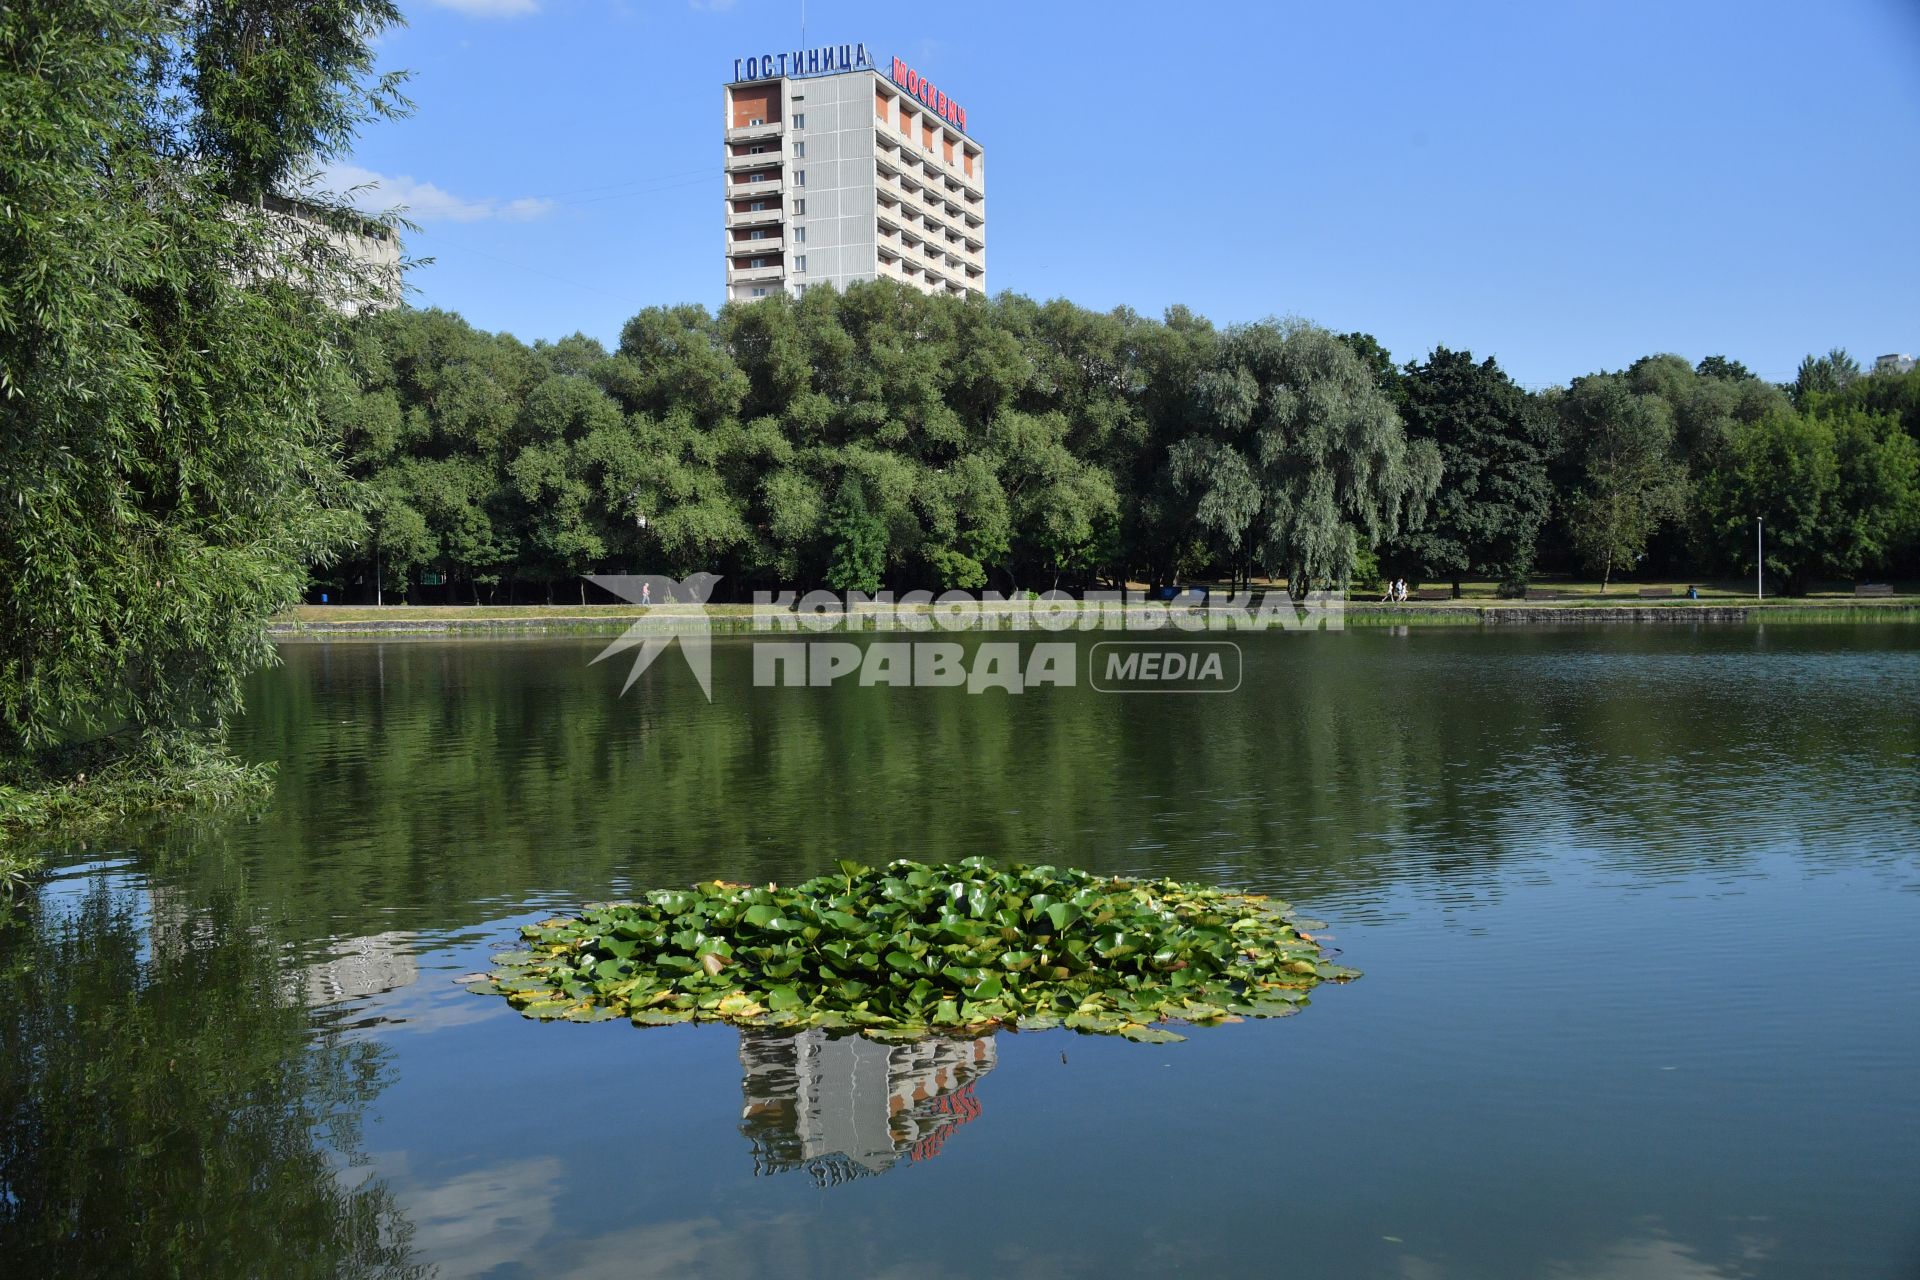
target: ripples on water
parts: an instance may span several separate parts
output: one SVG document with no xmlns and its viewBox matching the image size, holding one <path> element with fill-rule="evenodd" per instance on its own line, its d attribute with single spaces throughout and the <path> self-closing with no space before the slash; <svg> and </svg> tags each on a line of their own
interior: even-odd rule
<svg viewBox="0 0 1920 1280">
<path fill-rule="evenodd" d="M 78 850 L 45 892 L 32 945 L 8 944 L 7 1144 L 103 1142 L 138 1154 L 88 1185 L 88 1161 L 15 1160 L 0 1194 L 0 1257 L 240 1274 L 297 1269 L 458 1274 L 1238 1274 L 1304 1264 L 1337 1276 L 1890 1276 L 1920 1259 L 1920 947 L 1920 644 L 1909 627 L 1803 627 L 1248 636 L 1241 693 L 1171 700 L 1066 690 L 972 697 L 950 690 L 753 690 L 745 641 L 716 644 L 714 705 L 671 663 L 616 698 L 623 672 L 587 665 L 602 640 L 298 644 L 254 688 L 240 749 L 280 763 L 279 795 L 258 821 L 148 832 L 109 856 Z M 976 854 L 1228 883 L 1284 895 L 1322 919 L 1363 981 L 1320 993 L 1303 1017 L 1219 1029 L 1161 1048 L 1043 1033 L 901 1051 L 745 1039 L 729 1029 L 536 1026 L 456 985 L 526 922 L 591 901 L 704 878 L 794 881 L 847 856 L 953 858 Z M 111 1025 L 141 1029 L 117 1091 L 49 1046 L 118 1053 Z M 154 1115 L 172 1061 L 200 1072 L 192 1115 Z M 79 1203 L 100 1227 L 83 1255 L 43 1218 L 53 1203 Z M 249 1152 L 317 1151 L 261 1194 Z M 202 1221 L 208 1240 L 163 1238 L 168 1218 Z M 199 1018 L 214 984 L 238 994 Z"/>
</svg>

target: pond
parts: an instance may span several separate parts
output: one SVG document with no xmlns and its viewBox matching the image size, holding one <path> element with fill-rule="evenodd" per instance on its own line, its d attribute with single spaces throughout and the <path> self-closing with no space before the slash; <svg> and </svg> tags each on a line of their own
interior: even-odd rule
<svg viewBox="0 0 1920 1280">
<path fill-rule="evenodd" d="M 1374 630 L 1245 636 L 1241 687 L 1218 697 L 901 687 L 753 688 L 749 638 L 715 640 L 710 704 L 682 662 L 658 661 L 623 697 L 624 663 L 590 664 L 604 638 L 294 642 L 252 687 L 238 749 L 280 767 L 277 796 L 255 819 L 179 824 L 62 856 L 28 927 L 0 942 L 0 1264 L 7 1274 L 638 1276 L 1271 1274 L 1286 1268 L 1339 1277 L 1906 1276 L 1920 1257 L 1920 627 L 1780 625 Z M 1360 981 L 1317 989 L 1300 1017 L 1199 1029 L 1172 1045 L 1040 1031 L 899 1045 L 702 1026 L 537 1023 L 459 985 L 531 922 L 582 904 L 702 879 L 790 883 L 852 860 L 976 856 L 1217 883 L 1282 896 L 1321 921 Z"/>
</svg>

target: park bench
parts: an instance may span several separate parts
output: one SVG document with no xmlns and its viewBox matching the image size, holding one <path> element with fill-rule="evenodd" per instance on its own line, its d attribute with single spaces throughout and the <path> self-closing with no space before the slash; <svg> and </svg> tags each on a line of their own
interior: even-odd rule
<svg viewBox="0 0 1920 1280">
<path fill-rule="evenodd" d="M 1638 594 L 1641 598 L 1669 598 L 1675 596 L 1675 589 L 1671 587 L 1644 587 L 1639 589 Z"/>
<path fill-rule="evenodd" d="M 1894 594 L 1892 585 L 1887 583 L 1866 583 L 1856 585 L 1854 592 L 1855 597 L 1889 597 Z"/>
<path fill-rule="evenodd" d="M 1558 600 L 1568 598 L 1568 593 L 1556 590 L 1535 588 L 1528 588 L 1525 594 L 1525 600 Z"/>
<path fill-rule="evenodd" d="M 1416 590 L 1412 598 L 1419 601 L 1428 601 L 1447 600 L 1452 598 L 1451 588 L 1421 588 Z"/>
</svg>

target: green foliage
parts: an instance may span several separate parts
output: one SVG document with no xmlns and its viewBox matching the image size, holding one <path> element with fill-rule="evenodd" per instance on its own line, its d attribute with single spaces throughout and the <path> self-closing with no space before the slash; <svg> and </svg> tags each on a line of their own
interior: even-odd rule
<svg viewBox="0 0 1920 1280">
<path fill-rule="evenodd" d="M 1689 480 L 1715 469 L 1741 428 L 1789 406 L 1784 393 L 1726 358 L 1659 355 L 1544 396 L 1522 390 L 1495 365 L 1445 349 L 1402 371 L 1371 336 L 1268 323 L 1221 333 L 1179 306 L 1157 321 L 1019 297 L 941 298 L 883 281 L 729 306 L 650 308 L 629 320 L 613 352 L 582 335 L 529 346 L 432 310 L 367 317 L 356 334 L 360 386 L 327 401 L 328 416 L 368 500 L 366 536 L 320 584 L 335 600 L 508 603 L 575 595 L 582 573 L 713 571 L 735 599 L 755 589 L 880 582 L 896 589 L 1024 589 L 1284 574 L 1296 590 L 1364 578 L 1365 555 L 1415 579 L 1491 576 L 1517 591 L 1536 567 L 1618 574 L 1642 562 L 1669 574 L 1733 572 L 1716 542 L 1701 535 Z M 1816 403 L 1819 411 L 1920 412 L 1920 378 L 1867 377 Z M 858 477 L 867 514 L 850 541 L 839 498 L 847 476 Z M 447 585 L 419 586 L 428 570 Z"/>
<path fill-rule="evenodd" d="M 1389 352 L 1373 335 L 1361 331 L 1338 335 L 1338 340 L 1350 348 L 1371 372 L 1377 385 L 1397 407 L 1401 404 L 1402 384 L 1402 371 L 1395 365 Z"/>
<path fill-rule="evenodd" d="M 1765 519 L 1765 573 L 1790 593 L 1801 592 L 1816 573 L 1850 577 L 1887 567 L 1920 537 L 1920 447 L 1891 420 L 1853 411 L 1832 417 L 1817 417 L 1782 409 L 1741 432 L 1721 465 L 1702 479 L 1699 502 L 1704 551 L 1752 573 L 1756 551 L 1755 518 Z"/>
<path fill-rule="evenodd" d="M 1413 577 L 1458 582 L 1467 577 L 1488 577 L 1512 585 L 1523 585 L 1531 569 L 1537 536 L 1549 513 L 1551 494 L 1546 469 L 1554 434 L 1546 410 L 1501 371 L 1492 357 L 1476 365 L 1469 353 L 1439 348 L 1421 365 L 1409 365 L 1401 382 L 1401 412 L 1410 441 L 1431 441 L 1439 452 L 1442 480 L 1423 524 L 1393 543 L 1392 560 L 1411 562 Z"/>
<path fill-rule="evenodd" d="M 355 503 L 321 420 L 321 404 L 339 395 L 341 315 L 329 301 L 376 292 L 382 280 L 359 271 L 327 230 L 343 211 L 322 209 L 314 226 L 260 203 L 240 204 L 338 147 L 358 119 L 395 109 L 390 86 L 362 87 L 372 37 L 392 13 L 387 3 L 165 5 L 124 0 L 29 0 L 0 8 L 0 115 L 9 131 L 0 159 L 0 753 L 9 766 L 44 774 L 69 745 L 87 741 L 158 763 L 192 738 L 212 742 L 239 702 L 242 677 L 271 658 L 265 619 L 301 598 L 310 565 L 326 559 L 358 526 Z"/>
<path fill-rule="evenodd" d="M 1801 363 L 1789 391 L 1796 408 L 1809 408 L 1814 397 L 1842 392 L 1861 377 L 1860 365 L 1845 349 L 1835 347 L 1824 356 L 1807 355 Z"/>
<path fill-rule="evenodd" d="M 1756 517 L 1765 519 L 1766 565 L 1767 574 L 1794 592 L 1818 563 L 1821 552 L 1823 510 L 1837 481 L 1832 435 L 1812 419 L 1790 412 L 1774 413 L 1742 434 L 1723 466 L 1706 476 L 1699 495 L 1703 524 L 1729 559 L 1740 558 L 1743 544 L 1745 564 L 1751 567 L 1756 546 Z"/>
<path fill-rule="evenodd" d="M 1894 418 L 1853 410 L 1824 415 L 1820 420 L 1833 433 L 1835 466 L 1835 487 L 1828 497 L 1822 546 L 1822 566 L 1828 573 L 1847 578 L 1887 572 L 1910 560 L 1920 541 L 1920 440 L 1904 431 Z"/>
<path fill-rule="evenodd" d="M 880 589 L 880 576 L 886 561 L 886 526 L 870 512 L 866 499 L 864 486 L 858 477 L 850 474 L 843 481 L 828 518 L 828 532 L 835 541 L 826 579 L 836 590 L 875 593 Z"/>
<path fill-rule="evenodd" d="M 1902 374 L 1882 373 L 1856 379 L 1837 391 L 1811 393 L 1806 398 L 1805 409 L 1817 415 L 1831 415 L 1853 410 L 1896 418 L 1910 437 L 1920 440 L 1920 367 Z"/>
<path fill-rule="evenodd" d="M 15 909 L 29 893 L 44 865 L 44 860 L 36 856 L 0 848 L 0 928 L 15 920 Z M 25 813 L 33 803 L 33 797 L 0 786 L 0 825 Z"/>
<path fill-rule="evenodd" d="M 1718 354 L 1705 357 L 1695 366 L 1695 372 L 1699 376 L 1740 382 L 1754 380 L 1756 376 L 1741 362 Z"/>
<path fill-rule="evenodd" d="M 1440 457 L 1430 441 L 1409 442 L 1399 418 L 1369 370 L 1347 345 L 1324 330 L 1301 322 L 1251 324 L 1228 332 L 1197 386 L 1203 429 L 1173 445 L 1168 461 L 1176 487 L 1191 501 L 1194 522 L 1214 539 L 1226 561 L 1242 569 L 1285 575 L 1297 593 L 1324 582 L 1348 584 L 1361 546 L 1375 546 L 1418 524 L 1439 480 Z"/>
<path fill-rule="evenodd" d="M 182 123 L 193 153 L 217 171 L 225 193 L 250 202 L 286 188 L 302 167 L 346 154 L 360 122 L 404 113 L 411 105 L 402 94 L 403 72 L 374 77 L 373 37 L 403 21 L 394 0 L 177 0 L 169 6 L 154 2 L 145 8 L 172 8 L 178 22 L 179 78 L 195 108 Z"/>
<path fill-rule="evenodd" d="M 1574 548 L 1588 568 L 1601 574 L 1603 590 L 1615 572 L 1634 565 L 1661 521 L 1680 515 L 1686 496 L 1685 470 L 1673 457 L 1672 411 L 1658 396 L 1635 393 L 1621 376 L 1604 374 L 1578 379 L 1558 405 L 1576 476 L 1575 487 L 1567 500 L 1567 520 Z"/>
<path fill-rule="evenodd" d="M 638 903 L 589 907 L 578 918 L 549 920 L 522 930 L 530 950 L 496 957 L 501 966 L 479 990 L 502 994 L 528 1017 L 590 1021 L 624 1017 L 641 1026 L 710 1020 L 760 1027 L 856 1029 L 874 1038 L 916 1038 L 937 1032 L 977 1033 L 1000 1025 L 1028 1029 L 1058 1026 L 1149 1041 L 1182 1038 L 1153 1024 L 1174 1020 L 1200 1024 L 1297 1012 L 1316 983 L 1359 976 L 1325 962 L 1309 928 L 1284 902 L 1165 880 L 1141 881 L 1019 864 L 998 872 L 983 858 L 942 865 L 897 861 L 878 871 L 842 860 L 839 871 L 785 890 L 713 882 L 651 893 Z"/>
<path fill-rule="evenodd" d="M 132 745 L 108 738 L 0 765 L 0 852 L 92 837 L 137 816 L 247 808 L 263 801 L 271 791 L 272 772 L 265 766 L 243 763 L 226 752 L 221 737 L 204 735 L 148 736 Z"/>
<path fill-rule="evenodd" d="M 1689 368 L 1685 359 L 1673 354 L 1648 356 L 1634 363 L 1622 376 L 1629 392 L 1657 400 L 1664 407 L 1673 428 L 1672 454 L 1695 475 L 1710 467 L 1741 424 L 1750 424 L 1788 406 L 1780 389 L 1752 377 L 1736 364 L 1715 356 L 1702 361 L 1700 369 Z"/>
</svg>

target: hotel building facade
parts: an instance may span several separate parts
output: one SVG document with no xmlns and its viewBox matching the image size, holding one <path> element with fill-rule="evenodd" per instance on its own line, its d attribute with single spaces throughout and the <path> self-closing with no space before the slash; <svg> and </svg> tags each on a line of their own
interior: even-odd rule
<svg viewBox="0 0 1920 1280">
<path fill-rule="evenodd" d="M 892 279 L 933 294 L 986 293 L 984 150 L 967 129 L 965 108 L 896 57 L 882 71 L 862 45 L 837 45 L 741 59 L 724 91 L 725 297 L 738 301 L 864 280 Z"/>
</svg>

